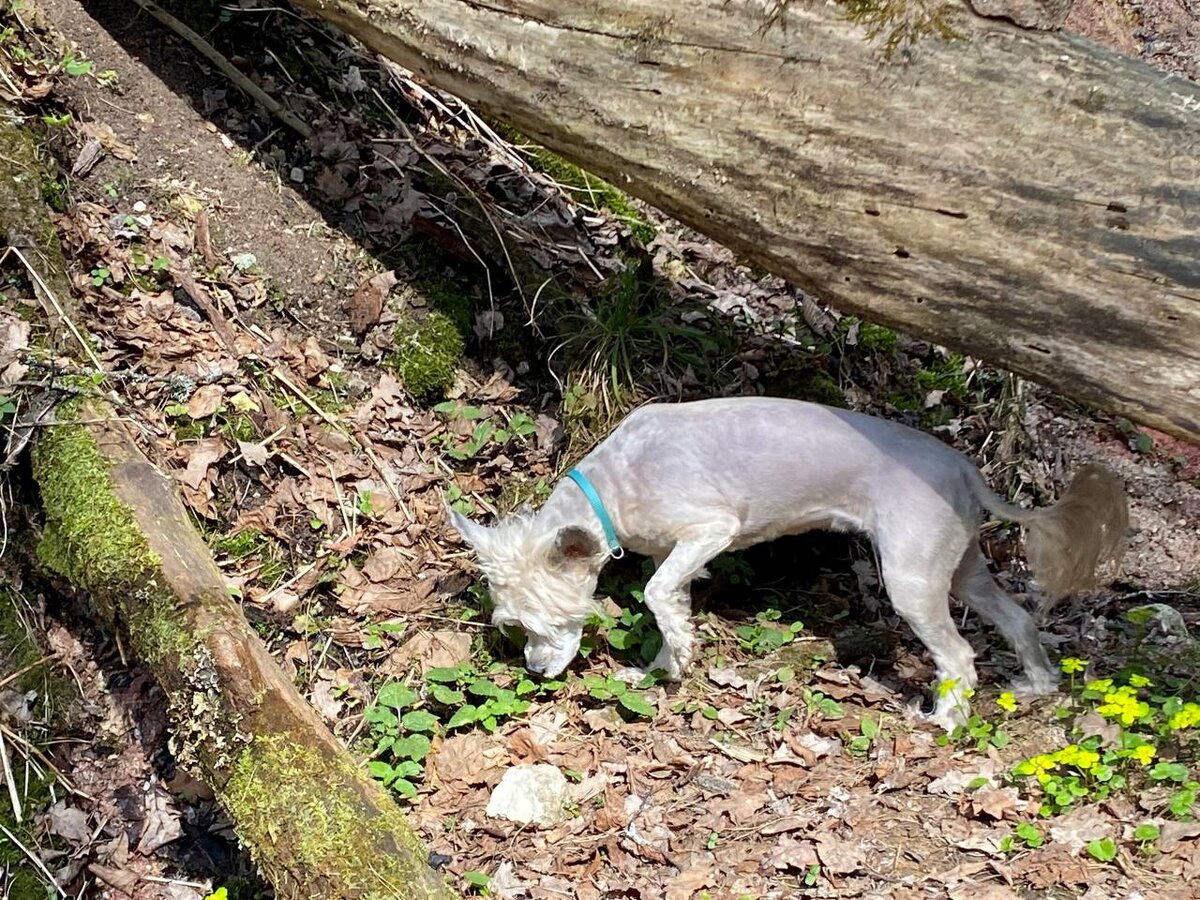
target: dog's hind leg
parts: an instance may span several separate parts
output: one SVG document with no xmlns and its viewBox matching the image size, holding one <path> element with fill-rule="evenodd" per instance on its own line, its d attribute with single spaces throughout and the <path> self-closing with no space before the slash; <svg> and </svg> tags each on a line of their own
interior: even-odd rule
<svg viewBox="0 0 1200 900">
<path fill-rule="evenodd" d="M 935 663 L 937 680 L 934 686 L 935 708 L 930 720 L 949 731 L 956 725 L 964 723 L 969 715 L 968 698 L 977 681 L 973 650 L 958 631 L 950 614 L 949 593 L 951 580 L 965 536 L 929 533 L 920 541 L 911 530 L 899 540 L 881 543 L 880 552 L 883 578 L 892 605 L 930 652 Z M 952 555 L 947 559 L 947 547 Z"/>
<path fill-rule="evenodd" d="M 1024 672 L 1024 678 L 1014 682 L 1014 689 L 1027 695 L 1040 696 L 1054 692 L 1058 682 L 1058 677 L 1039 638 L 1038 631 L 1031 616 L 1012 599 L 997 583 L 989 572 L 985 559 L 978 545 L 973 542 L 962 558 L 953 578 L 951 592 L 1003 635 L 1014 648 Z"/>
<path fill-rule="evenodd" d="M 670 680 L 680 680 L 694 652 L 695 634 L 690 617 L 691 609 L 690 584 L 703 570 L 706 563 L 729 547 L 740 530 L 740 523 L 733 517 L 690 528 L 682 534 L 674 547 L 658 567 L 646 586 L 644 596 L 647 607 L 653 614 L 663 639 L 662 648 L 650 666 L 650 670 L 663 669 Z"/>
</svg>

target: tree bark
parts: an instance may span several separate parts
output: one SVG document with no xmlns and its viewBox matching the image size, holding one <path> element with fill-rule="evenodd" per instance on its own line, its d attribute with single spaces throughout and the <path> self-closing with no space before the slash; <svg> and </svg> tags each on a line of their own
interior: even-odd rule
<svg viewBox="0 0 1200 900">
<path fill-rule="evenodd" d="M 896 22 L 885 23 L 874 40 L 833 5 L 795 0 L 487 0 L 298 0 L 402 65 L 847 312 L 853 312 L 975 355 L 1172 434 L 1200 438 L 1200 88 L 1069 34 L 1027 31 L 1006 21 L 978 16 L 958 1 L 881 0 L 865 14 L 915 23 L 916 41 L 885 49 Z"/>
</svg>

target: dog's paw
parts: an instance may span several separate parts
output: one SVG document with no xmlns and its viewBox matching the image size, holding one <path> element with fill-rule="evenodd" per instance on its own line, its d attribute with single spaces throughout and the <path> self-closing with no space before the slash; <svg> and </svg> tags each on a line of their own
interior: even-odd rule
<svg viewBox="0 0 1200 900">
<path fill-rule="evenodd" d="M 940 730 L 950 733 L 957 727 L 966 724 L 968 717 L 967 712 L 956 705 L 941 709 L 935 709 L 931 712 L 925 712 L 922 707 L 922 702 L 920 698 L 914 698 L 906 704 L 904 711 L 904 718 L 915 725 L 931 725 Z"/>
<path fill-rule="evenodd" d="M 1017 697 L 1024 699 L 1032 699 L 1052 695 L 1058 692 L 1060 682 L 1057 673 L 1051 670 L 1033 670 L 1013 679 L 1011 683 L 1012 693 Z"/>
<path fill-rule="evenodd" d="M 612 677 L 618 680 L 631 685 L 635 685 L 641 682 L 647 675 L 647 671 L 634 667 L 624 667 L 615 672 Z"/>
</svg>

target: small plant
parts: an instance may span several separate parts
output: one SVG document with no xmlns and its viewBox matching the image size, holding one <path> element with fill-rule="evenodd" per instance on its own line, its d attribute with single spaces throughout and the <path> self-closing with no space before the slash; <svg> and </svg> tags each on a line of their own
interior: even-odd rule
<svg viewBox="0 0 1200 900">
<path fill-rule="evenodd" d="M 1143 853 L 1148 853 L 1153 849 L 1159 838 L 1161 833 L 1160 827 L 1152 823 L 1144 823 L 1136 828 L 1133 833 L 1134 840 L 1138 841 L 1141 849 Z"/>
<path fill-rule="evenodd" d="M 522 714 L 530 708 L 530 698 L 559 690 L 565 682 L 555 680 L 536 683 L 523 675 L 511 676 L 508 667 L 497 663 L 489 676 L 481 675 L 468 665 L 431 669 L 426 675 L 428 697 L 446 720 L 446 729 L 452 729 L 470 725 L 478 725 L 488 731 L 493 731 L 501 721 L 512 716 Z"/>
<path fill-rule="evenodd" d="M 1013 835 L 1005 836 L 1000 843 L 1001 852 L 1009 853 L 1017 849 L 1019 840 L 1020 846 L 1029 849 L 1036 849 L 1044 843 L 1044 837 L 1036 825 L 1031 822 L 1021 822 L 1016 827 Z"/>
<path fill-rule="evenodd" d="M 990 722 L 977 714 L 971 714 L 966 723 L 955 727 L 951 733 L 940 735 L 935 741 L 940 745 L 974 743 L 976 750 L 984 753 L 990 746 L 1000 750 L 1008 745 L 1010 738 L 1008 732 L 998 725 Z"/>
<path fill-rule="evenodd" d="M 482 872 L 472 870 L 463 873 L 462 877 L 471 892 L 483 896 L 491 896 L 490 883 L 490 877 L 486 874 Z"/>
<path fill-rule="evenodd" d="M 880 722 L 869 717 L 864 717 L 860 723 L 860 733 L 846 742 L 846 748 L 851 755 L 858 756 L 867 756 L 876 741 L 881 735 Z"/>
<path fill-rule="evenodd" d="M 1110 862 L 1117 856 L 1117 844 L 1110 838 L 1091 840 L 1086 846 L 1088 853 L 1095 859 L 1101 862 Z"/>
<path fill-rule="evenodd" d="M 589 617 L 588 624 L 595 629 L 594 633 L 586 635 L 581 642 L 580 653 L 585 657 L 590 656 L 600 645 L 601 640 L 617 654 L 618 658 L 640 665 L 652 661 L 661 646 L 661 636 L 655 626 L 653 617 L 644 607 L 636 609 L 631 604 L 616 617 L 601 613 L 594 613 Z M 631 592 L 631 598 L 639 605 L 643 603 L 643 593 L 635 590 Z"/>
<path fill-rule="evenodd" d="M 91 73 L 93 69 L 93 65 L 92 61 L 84 59 L 79 59 L 68 53 L 62 60 L 62 67 L 64 72 L 68 75 L 75 77 L 85 75 Z"/>
<path fill-rule="evenodd" d="M 454 510 L 462 515 L 470 517 L 475 515 L 478 511 L 473 501 L 455 484 L 451 483 L 446 489 L 445 496 L 446 500 Z"/>
<path fill-rule="evenodd" d="M 753 568 L 743 557 L 735 554 L 727 554 L 718 557 L 708 565 L 714 577 L 720 577 L 731 585 L 743 585 L 748 584 L 752 581 L 754 574 Z"/>
<path fill-rule="evenodd" d="M 802 691 L 802 700 L 807 710 L 809 717 L 819 714 L 825 719 L 834 720 L 843 718 L 845 714 L 842 705 L 832 698 L 819 691 L 805 687 Z"/>
<path fill-rule="evenodd" d="M 106 267 L 98 267 L 91 270 L 91 282 L 94 287 L 99 287 L 112 280 L 112 272 Z"/>
<path fill-rule="evenodd" d="M 650 374 L 659 376 L 691 366 L 695 372 L 707 371 L 706 351 L 716 349 L 714 340 L 702 329 L 675 320 L 660 290 L 642 282 L 637 268 L 631 265 L 616 276 L 594 297 L 562 316 L 556 324 L 559 342 L 550 355 L 552 361 L 561 351 L 566 358 L 569 375 L 565 380 L 582 393 L 596 398 L 600 408 L 610 416 L 623 409 L 637 396 L 642 380 Z"/>
<path fill-rule="evenodd" d="M 738 626 L 735 630 L 742 648 L 758 655 L 768 654 L 792 642 L 800 635 L 804 628 L 802 622 L 794 621 L 786 626 L 777 624 L 783 616 L 779 609 L 769 609 L 757 613 L 755 623 Z"/>
<path fill-rule="evenodd" d="M 654 682 L 653 676 L 648 676 L 635 688 L 623 681 L 612 676 L 603 676 L 589 675 L 582 680 L 591 698 L 604 702 L 615 701 L 619 707 L 635 716 L 653 718 L 657 713 L 657 709 L 646 697 L 641 688 L 652 686 Z"/>
<path fill-rule="evenodd" d="M 515 437 L 523 440 L 536 433 L 536 425 L 531 416 L 523 412 L 514 413 L 506 426 L 499 426 L 484 414 L 480 408 L 468 405 L 461 405 L 454 401 L 446 401 L 435 406 L 434 411 L 453 419 L 478 422 L 469 438 L 461 440 L 448 433 L 441 435 L 439 439 L 449 456 L 458 461 L 468 461 L 478 456 L 489 446 L 502 447 Z"/>
<path fill-rule="evenodd" d="M 423 762 L 431 747 L 431 737 L 438 725 L 438 718 L 427 710 L 415 708 L 421 699 L 416 691 L 401 683 L 391 683 L 381 688 L 375 705 L 368 709 L 364 718 L 370 726 L 374 745 L 373 759 L 369 765 L 370 774 L 387 786 L 406 798 L 416 797 L 417 789 L 413 780 L 423 775 Z"/>
<path fill-rule="evenodd" d="M 380 623 L 369 623 L 363 630 L 363 648 L 369 650 L 381 649 L 385 646 L 384 635 L 396 635 L 403 634 L 407 629 L 407 624 L 399 619 Z"/>
</svg>

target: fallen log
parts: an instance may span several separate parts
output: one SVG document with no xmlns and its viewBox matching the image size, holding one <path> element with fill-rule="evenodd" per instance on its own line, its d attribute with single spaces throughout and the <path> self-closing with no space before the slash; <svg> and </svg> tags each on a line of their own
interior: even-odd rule
<svg viewBox="0 0 1200 900">
<path fill-rule="evenodd" d="M 303 5 L 414 72 L 837 306 L 974 355 L 1175 435 L 1200 437 L 1200 88 L 1070 34 L 1033 31 L 975 13 L 959 1 L 844 0 L 839 5 L 782 0 L 704 0 L 682 6 L 672 0 L 422 0 L 297 0 Z M 1051 26 L 1061 19 L 1064 3 L 975 2 L 984 11 Z"/>
<path fill-rule="evenodd" d="M 126 427 L 105 402 L 91 400 L 59 406 L 59 423 L 44 429 L 32 450 L 33 472 L 44 504 L 45 524 L 37 551 L 41 564 L 87 592 L 108 620 L 121 626 L 170 699 L 174 751 L 180 763 L 202 775 L 229 814 L 238 835 L 281 897 L 347 900 L 450 900 L 454 895 L 427 862 L 428 855 L 393 799 L 359 767 L 271 658 L 230 595 L 210 553 L 166 477 L 143 456 Z"/>
</svg>

